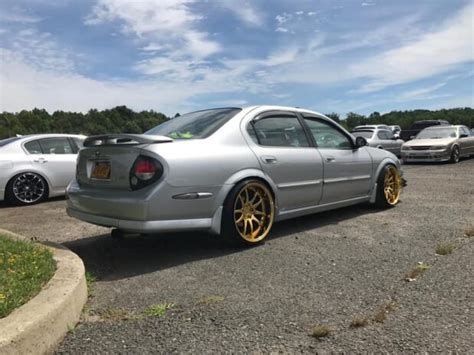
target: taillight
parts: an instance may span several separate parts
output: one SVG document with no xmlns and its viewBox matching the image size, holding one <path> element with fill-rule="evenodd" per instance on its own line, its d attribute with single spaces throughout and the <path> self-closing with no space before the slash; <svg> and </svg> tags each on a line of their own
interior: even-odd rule
<svg viewBox="0 0 474 355">
<path fill-rule="evenodd" d="M 156 159 L 146 156 L 141 155 L 135 161 L 130 172 L 130 185 L 133 191 L 145 187 L 158 180 L 162 176 L 163 172 L 163 168 L 161 164 Z"/>
</svg>

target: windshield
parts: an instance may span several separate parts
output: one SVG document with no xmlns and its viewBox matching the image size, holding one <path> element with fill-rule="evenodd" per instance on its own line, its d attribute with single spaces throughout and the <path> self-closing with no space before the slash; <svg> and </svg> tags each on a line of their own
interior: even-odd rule
<svg viewBox="0 0 474 355">
<path fill-rule="evenodd" d="M 0 141 L 0 147 L 2 147 L 8 144 L 20 139 L 22 137 L 10 137 L 12 138 L 8 138 L 1 140 Z"/>
<path fill-rule="evenodd" d="M 169 137 L 175 139 L 200 139 L 209 137 L 229 120 L 242 110 L 239 108 L 227 108 L 223 109 L 213 109 L 194 112 L 182 115 L 165 122 L 144 133 L 150 135 L 160 135 Z"/>
<path fill-rule="evenodd" d="M 418 134 L 415 139 L 431 139 L 452 138 L 456 138 L 457 136 L 457 132 L 456 128 L 438 128 L 432 129 L 434 128 L 427 128 L 429 129 L 425 129 Z"/>
<path fill-rule="evenodd" d="M 372 137 L 374 133 L 373 131 L 353 131 L 352 134 L 357 137 L 363 137 L 367 139 Z"/>
</svg>

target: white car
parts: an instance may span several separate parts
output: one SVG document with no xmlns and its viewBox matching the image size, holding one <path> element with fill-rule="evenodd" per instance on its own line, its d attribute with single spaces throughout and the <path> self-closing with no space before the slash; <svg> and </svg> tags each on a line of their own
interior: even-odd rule
<svg viewBox="0 0 474 355">
<path fill-rule="evenodd" d="M 62 134 L 40 134 L 8 138 L 0 141 L 0 201 L 5 200 L 16 205 L 27 205 L 39 202 L 49 197 L 60 196 L 65 194 L 66 187 L 75 176 L 77 154 L 86 136 Z"/>
</svg>

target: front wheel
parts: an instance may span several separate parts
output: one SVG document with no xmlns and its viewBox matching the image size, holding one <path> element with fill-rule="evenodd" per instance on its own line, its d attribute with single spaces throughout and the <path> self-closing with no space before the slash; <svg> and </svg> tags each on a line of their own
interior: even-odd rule
<svg viewBox="0 0 474 355">
<path fill-rule="evenodd" d="M 380 208 L 387 208 L 395 206 L 399 202 L 401 191 L 402 185 L 402 181 L 400 173 L 398 169 L 393 165 L 386 165 L 378 177 L 377 185 L 377 189 L 375 205 Z"/>
<path fill-rule="evenodd" d="M 275 208 L 273 195 L 267 186 L 262 182 L 258 180 L 246 180 L 236 185 L 229 195 L 224 204 L 222 227 L 222 235 L 230 242 L 235 245 L 254 245 L 261 242 L 268 236 L 274 221 L 274 212 Z"/>
<path fill-rule="evenodd" d="M 454 164 L 455 164 L 459 162 L 460 152 L 459 147 L 457 146 L 455 146 L 452 148 L 450 162 Z"/>
<path fill-rule="evenodd" d="M 12 178 L 7 185 L 6 192 L 6 197 L 9 202 L 15 205 L 29 205 L 37 203 L 47 198 L 48 194 L 48 186 L 43 177 L 35 173 L 30 172 L 26 172 L 17 175 Z"/>
</svg>

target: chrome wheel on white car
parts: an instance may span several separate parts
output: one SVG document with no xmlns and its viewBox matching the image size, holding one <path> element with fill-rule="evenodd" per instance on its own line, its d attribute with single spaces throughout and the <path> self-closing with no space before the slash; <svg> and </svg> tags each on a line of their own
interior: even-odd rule
<svg viewBox="0 0 474 355">
<path fill-rule="evenodd" d="M 31 172 L 27 172 L 18 175 L 13 178 L 8 185 L 7 190 L 7 197 L 13 204 L 24 205 L 32 204 L 42 201 L 47 195 L 47 190 L 48 188 L 45 180 L 39 175 Z"/>
</svg>

